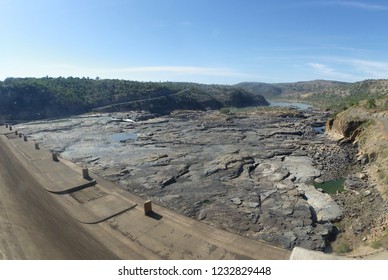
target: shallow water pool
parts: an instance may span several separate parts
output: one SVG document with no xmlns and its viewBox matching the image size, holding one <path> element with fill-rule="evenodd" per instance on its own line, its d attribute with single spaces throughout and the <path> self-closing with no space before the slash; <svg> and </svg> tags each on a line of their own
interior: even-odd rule
<svg viewBox="0 0 388 280">
<path fill-rule="evenodd" d="M 345 178 L 341 178 L 339 179 L 326 181 L 322 183 L 314 183 L 315 188 L 319 188 L 323 190 L 325 192 L 331 194 L 335 194 L 337 191 L 340 192 L 344 191 L 344 186 Z"/>
<path fill-rule="evenodd" d="M 113 135 L 112 134 L 111 139 L 114 141 L 120 142 L 124 142 L 128 140 L 136 140 L 137 138 L 137 134 L 135 133 L 118 133 Z"/>
</svg>

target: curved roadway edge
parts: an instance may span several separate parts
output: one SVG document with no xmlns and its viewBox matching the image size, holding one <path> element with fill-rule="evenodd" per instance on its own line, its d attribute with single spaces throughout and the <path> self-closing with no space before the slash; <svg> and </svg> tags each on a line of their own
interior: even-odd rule
<svg viewBox="0 0 388 280">
<path fill-rule="evenodd" d="M 108 248 L 109 253 L 102 256 L 96 254 L 93 258 L 150 259 L 249 259 L 280 260 L 289 259 L 291 255 L 290 251 L 224 231 L 218 229 L 176 213 L 158 205 L 153 205 L 153 215 L 146 216 L 142 207 L 144 200 L 95 175 L 91 175 L 97 182 L 96 186 L 91 186 L 65 194 L 54 194 L 47 191 L 41 193 L 45 186 L 52 184 L 61 185 L 62 179 L 67 182 L 70 177 L 65 175 L 76 173 L 81 176 L 80 167 L 63 159 L 60 159 L 61 168 L 56 169 L 54 180 L 35 165 L 42 164 L 44 150 L 33 151 L 33 141 L 26 142 L 16 138 L 0 136 L 1 153 L 7 153 L 9 162 L 4 162 L 4 157 L 0 157 L 2 166 L 6 169 L 10 168 L 14 171 L 2 170 L 13 180 L 17 181 L 19 176 L 10 174 L 19 174 L 23 177 L 29 175 L 29 182 L 24 182 L 25 191 L 31 192 L 31 194 L 45 197 L 46 203 L 39 205 L 45 213 L 48 219 L 54 219 L 58 215 L 70 215 L 72 221 L 61 221 L 56 223 L 77 223 L 62 229 L 64 233 L 78 227 L 86 230 L 90 236 L 90 240 L 97 240 L 103 248 Z M 110 215 L 95 224 L 84 224 L 77 222 L 81 213 L 90 213 L 89 218 L 99 213 L 112 213 L 119 212 L 114 215 Z M 48 243 L 53 242 L 61 243 L 61 239 L 57 238 L 42 228 L 40 234 L 46 238 Z M 31 259 L 34 254 L 21 254 L 17 256 L 3 254 L 3 258 Z M 25 218 L 29 220 L 37 219 L 34 211 L 25 211 Z M 5 223 L 13 226 L 12 214 L 3 218 Z M 29 242 L 23 245 L 34 247 L 34 239 L 30 237 Z M 7 188 L 17 198 L 19 190 Z M 4 127 L 0 127 L 0 134 L 10 133 Z M 8 247 L 12 247 L 15 240 L 8 238 Z M 68 237 L 66 241 L 67 246 L 73 241 Z M 46 258 L 37 253 L 35 258 Z M 30 189 L 38 185 L 39 189 Z M 14 209 L 5 209 L 11 213 Z M 0 183 L 0 190 L 5 187 Z M 21 251 L 25 250 L 21 244 Z M 61 256 L 61 251 L 57 255 Z"/>
</svg>

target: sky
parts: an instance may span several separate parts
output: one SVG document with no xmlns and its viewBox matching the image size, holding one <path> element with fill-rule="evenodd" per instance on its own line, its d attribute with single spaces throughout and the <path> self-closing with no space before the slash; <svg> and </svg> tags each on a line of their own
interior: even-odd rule
<svg viewBox="0 0 388 280">
<path fill-rule="evenodd" d="M 305 81 L 319 79 L 353 82 L 368 79 L 388 79 L 388 2 L 384 0 L 344 0 L 332 1 L 310 0 L 11 0 L 0 0 L 0 81 L 10 77 L 75 77 L 106 78 L 145 81 L 180 81 L 213 84 L 233 84 L 246 81 L 271 83 Z"/>
</svg>

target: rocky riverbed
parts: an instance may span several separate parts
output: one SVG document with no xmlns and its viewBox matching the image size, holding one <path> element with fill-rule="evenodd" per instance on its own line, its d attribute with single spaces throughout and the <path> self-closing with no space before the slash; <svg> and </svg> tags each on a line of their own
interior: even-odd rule
<svg viewBox="0 0 388 280">
<path fill-rule="evenodd" d="M 138 112 L 86 115 L 65 119 L 18 124 L 15 128 L 51 150 L 59 151 L 62 157 L 69 159 L 112 181 L 116 182 L 123 188 L 145 199 L 150 199 L 157 203 L 197 220 L 253 239 L 262 240 L 287 248 L 297 246 L 317 250 L 324 250 L 335 231 L 332 223 L 342 218 L 347 208 L 327 194 L 316 190 L 312 185 L 313 181 L 326 180 L 341 177 L 354 161 L 355 148 L 350 144 L 339 145 L 317 129 L 325 123 L 327 116 L 325 112 L 284 110 L 254 110 L 232 114 L 222 114 L 217 111 L 177 111 L 163 117 L 158 117 L 142 112 Z"/>
</svg>

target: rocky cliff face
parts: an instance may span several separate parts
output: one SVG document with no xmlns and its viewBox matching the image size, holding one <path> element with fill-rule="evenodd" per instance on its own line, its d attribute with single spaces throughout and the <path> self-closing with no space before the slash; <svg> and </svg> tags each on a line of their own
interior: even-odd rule
<svg viewBox="0 0 388 280">
<path fill-rule="evenodd" d="M 363 125 L 367 122 L 367 119 L 359 116 L 354 116 L 346 111 L 333 118 L 329 119 L 326 124 L 326 130 L 334 136 L 345 139 L 351 141 L 355 141 L 357 136 L 359 136 L 363 129 Z"/>
</svg>

